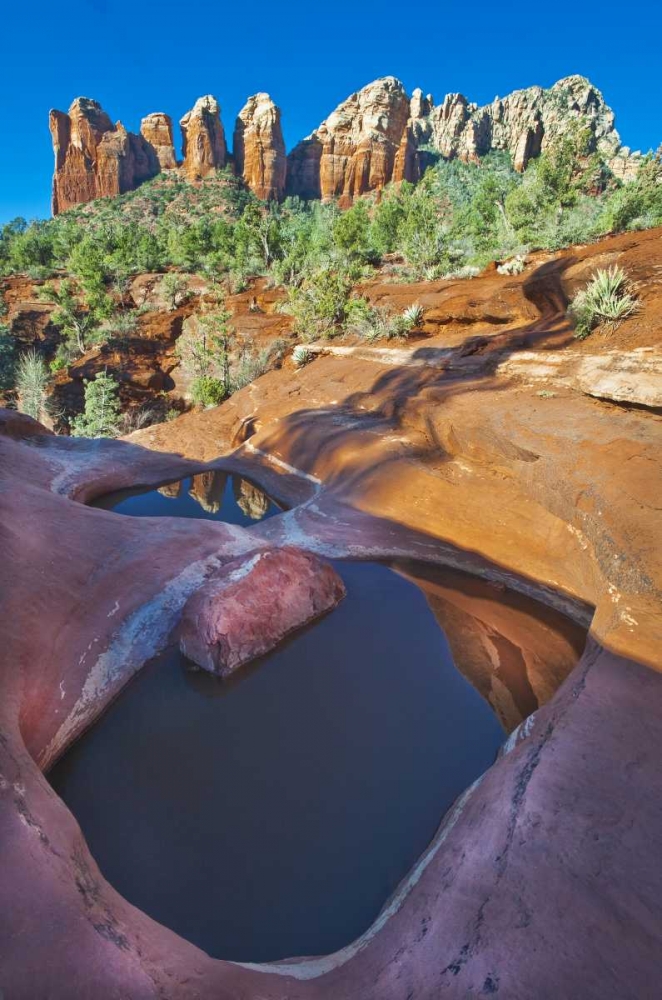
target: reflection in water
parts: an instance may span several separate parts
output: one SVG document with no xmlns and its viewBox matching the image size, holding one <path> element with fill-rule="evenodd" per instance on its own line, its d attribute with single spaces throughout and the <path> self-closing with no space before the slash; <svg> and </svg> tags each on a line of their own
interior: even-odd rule
<svg viewBox="0 0 662 1000">
<path fill-rule="evenodd" d="M 219 959 L 265 961 L 294 955 L 327 953 L 345 945 L 364 931 L 426 847 L 452 801 L 492 763 L 505 734 L 487 704 L 454 667 L 447 643 L 419 588 L 381 565 L 339 563 L 349 595 L 333 613 L 302 632 L 226 684 L 202 672 L 190 673 L 177 652 L 170 651 L 146 666 L 97 723 L 58 763 L 48 777 L 77 817 L 103 874 L 131 902 Z"/>
<path fill-rule="evenodd" d="M 586 629 L 560 613 L 526 596 L 500 588 L 465 573 L 403 561 L 397 568 L 421 588 L 435 617 L 447 636 L 456 666 L 492 706 L 505 729 L 510 732 L 541 705 L 550 699 L 578 662 L 586 641 Z"/>
<path fill-rule="evenodd" d="M 233 489 L 235 498 L 238 505 L 245 515 L 254 521 L 258 521 L 262 519 L 266 516 L 269 509 L 270 501 L 268 497 L 259 487 L 247 480 L 235 476 Z"/>
<path fill-rule="evenodd" d="M 165 484 L 158 488 L 158 493 L 167 498 L 173 499 L 179 497 L 182 491 L 183 480 L 179 480 L 172 483 Z M 103 504 L 99 504 L 100 507 Z"/>
<path fill-rule="evenodd" d="M 95 506 L 134 516 L 173 516 L 212 519 L 245 526 L 282 512 L 280 508 L 257 486 L 244 478 L 221 471 L 209 471 L 155 488 L 122 490 L 105 496 L 95 501 Z"/>
<path fill-rule="evenodd" d="M 222 471 L 204 472 L 192 477 L 189 495 L 196 500 L 204 511 L 211 514 L 217 514 L 221 508 L 223 496 L 226 489 L 228 476 Z"/>
</svg>

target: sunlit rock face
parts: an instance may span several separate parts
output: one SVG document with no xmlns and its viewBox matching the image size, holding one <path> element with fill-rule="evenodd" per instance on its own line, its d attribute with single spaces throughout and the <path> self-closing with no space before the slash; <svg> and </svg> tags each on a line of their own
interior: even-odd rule
<svg viewBox="0 0 662 1000">
<path fill-rule="evenodd" d="M 213 171 L 225 166 L 227 153 L 224 129 L 220 117 L 220 105 L 214 96 L 207 95 L 198 99 L 192 109 L 184 115 L 180 121 L 182 132 L 183 169 L 190 180 L 197 180 L 203 178 Z"/>
<path fill-rule="evenodd" d="M 383 187 L 393 179 L 397 161 L 400 180 L 407 174 L 407 158 L 402 146 L 407 144 L 406 132 L 410 111 L 410 101 L 401 82 L 392 77 L 386 77 L 370 84 L 348 98 L 306 139 L 301 142 L 288 157 L 288 193 L 309 198 L 320 197 L 325 200 L 339 198 L 345 205 L 357 196 Z"/>
<path fill-rule="evenodd" d="M 142 119 L 140 133 L 146 141 L 154 150 L 161 170 L 175 169 L 177 163 L 173 141 L 173 135 L 172 120 L 169 115 L 162 113 L 153 113 Z"/>
<path fill-rule="evenodd" d="M 282 134 L 280 110 L 266 93 L 260 93 L 249 98 L 246 104 L 239 114 L 234 131 L 233 150 L 236 171 L 253 193 L 262 200 L 279 200 L 284 196 L 287 164 L 284 139 Z"/>
<path fill-rule="evenodd" d="M 74 205 L 102 197 L 112 197 L 133 189 L 159 172 L 160 166 L 156 152 L 143 135 L 136 135 L 127 131 L 120 122 L 115 125 L 96 101 L 80 97 L 73 102 L 68 113 L 53 110 L 50 114 L 50 128 L 55 158 L 52 204 L 54 215 Z"/>
<path fill-rule="evenodd" d="M 536 86 L 516 91 L 480 107 L 459 93 L 448 93 L 439 104 L 416 88 L 410 97 L 395 76 L 378 79 L 345 99 L 326 120 L 286 156 L 279 109 L 266 92 L 250 97 L 236 119 L 233 154 L 234 168 L 250 190 L 261 200 L 281 200 L 285 193 L 307 198 L 335 199 L 345 208 L 358 196 L 383 189 L 389 182 L 418 181 L 433 154 L 474 163 L 491 151 L 506 151 L 520 172 L 552 142 L 584 132 L 589 152 L 599 152 L 619 179 L 632 180 L 642 157 L 621 146 L 613 115 L 600 92 L 583 76 L 570 76 L 546 89 Z M 56 215 L 71 205 L 128 191 L 160 171 L 177 168 L 170 117 L 161 111 L 144 117 L 138 137 L 112 121 L 96 101 L 78 97 L 67 113 L 51 111 L 50 125 L 56 162 L 53 189 L 53 210 Z M 228 164 L 229 157 L 218 101 L 207 94 L 182 118 L 183 172 L 190 181 L 197 181 Z"/>
</svg>

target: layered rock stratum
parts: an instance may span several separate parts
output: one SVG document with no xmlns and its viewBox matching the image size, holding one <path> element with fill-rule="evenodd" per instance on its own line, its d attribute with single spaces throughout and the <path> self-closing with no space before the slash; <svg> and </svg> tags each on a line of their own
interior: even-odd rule
<svg viewBox="0 0 662 1000">
<path fill-rule="evenodd" d="M 338 199 L 341 205 L 350 205 L 355 197 L 384 188 L 389 182 L 418 181 L 432 154 L 475 162 L 491 151 L 506 151 L 520 172 L 552 142 L 581 130 L 586 134 L 588 151 L 599 153 L 619 180 L 630 180 L 640 163 L 640 156 L 623 147 L 614 123 L 614 115 L 598 89 L 582 76 L 564 78 L 550 88 L 529 87 L 480 107 L 459 93 L 448 94 L 439 105 L 417 88 L 410 97 L 400 81 L 388 76 L 371 83 L 343 101 L 328 118 L 286 156 L 279 109 L 265 92 L 250 97 L 238 116 L 234 132 L 234 168 L 249 188 L 262 200 L 279 199 L 286 193 L 306 198 Z M 144 117 L 139 137 L 114 124 L 96 101 L 78 97 L 67 114 L 52 110 L 50 120 L 54 151 L 53 214 L 76 204 L 129 191 L 160 171 L 177 167 L 170 117 L 160 112 Z M 228 164 L 229 158 L 218 100 L 210 95 L 200 98 L 181 120 L 183 158 L 182 171 L 193 183 Z"/>
</svg>

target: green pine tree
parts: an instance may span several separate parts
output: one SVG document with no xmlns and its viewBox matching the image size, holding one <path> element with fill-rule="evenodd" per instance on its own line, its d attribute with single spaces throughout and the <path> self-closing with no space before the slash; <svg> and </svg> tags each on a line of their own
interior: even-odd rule
<svg viewBox="0 0 662 1000">
<path fill-rule="evenodd" d="M 87 382 L 85 389 L 85 407 L 84 412 L 72 422 L 72 430 L 75 435 L 86 437 L 114 437 L 119 433 L 120 415 L 120 402 L 118 396 L 118 386 L 114 379 L 104 371 L 97 373 L 94 380 Z"/>
</svg>

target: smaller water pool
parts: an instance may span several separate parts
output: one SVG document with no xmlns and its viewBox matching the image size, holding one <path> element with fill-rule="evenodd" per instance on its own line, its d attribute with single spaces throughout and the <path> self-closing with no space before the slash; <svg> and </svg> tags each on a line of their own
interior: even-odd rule
<svg viewBox="0 0 662 1000">
<path fill-rule="evenodd" d="M 282 512 L 281 508 L 257 486 L 246 478 L 221 471 L 203 473 L 154 488 L 127 489 L 108 494 L 96 500 L 92 506 L 132 516 L 171 516 L 215 520 L 246 527 L 258 521 Z"/>
</svg>

